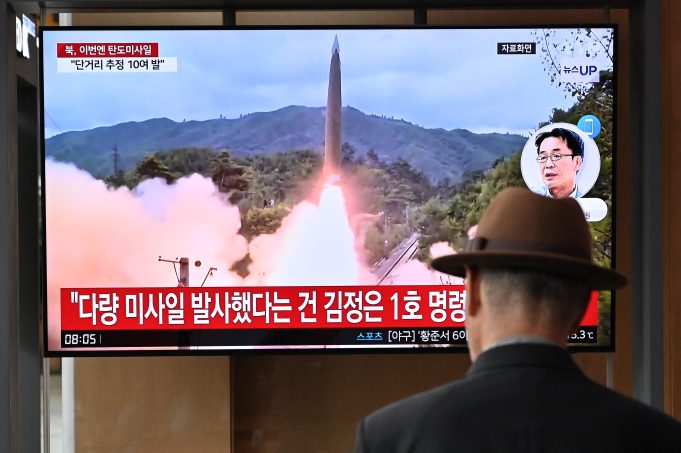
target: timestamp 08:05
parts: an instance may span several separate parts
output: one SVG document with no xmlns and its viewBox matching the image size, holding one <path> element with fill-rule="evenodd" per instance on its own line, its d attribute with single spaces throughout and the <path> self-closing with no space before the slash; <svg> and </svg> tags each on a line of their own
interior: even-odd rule
<svg viewBox="0 0 681 453">
<path fill-rule="evenodd" d="M 102 337 L 101 333 L 79 332 L 80 333 L 68 332 L 62 332 L 62 347 L 84 347 L 100 345 L 102 342 Z"/>
</svg>

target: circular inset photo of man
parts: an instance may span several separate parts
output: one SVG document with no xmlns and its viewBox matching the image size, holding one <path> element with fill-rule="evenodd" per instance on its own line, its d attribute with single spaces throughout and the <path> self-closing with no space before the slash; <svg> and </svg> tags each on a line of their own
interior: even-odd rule
<svg viewBox="0 0 681 453">
<path fill-rule="evenodd" d="M 524 147 L 521 156 L 521 172 L 526 185 L 535 193 L 555 198 L 580 198 L 590 191 L 598 178 L 601 163 L 599 150 L 594 140 L 575 125 L 567 123 L 552 123 L 539 129 L 529 138 Z"/>
</svg>

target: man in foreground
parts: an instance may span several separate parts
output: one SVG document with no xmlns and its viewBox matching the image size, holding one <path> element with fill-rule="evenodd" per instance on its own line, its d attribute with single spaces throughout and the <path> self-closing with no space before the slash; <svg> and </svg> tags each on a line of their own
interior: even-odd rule
<svg viewBox="0 0 681 453">
<path fill-rule="evenodd" d="M 432 262 L 432 268 L 454 276 L 465 276 L 467 293 L 466 320 L 469 351 L 473 364 L 464 378 L 385 407 L 367 417 L 358 425 L 356 453 L 530 452 L 681 452 L 681 425 L 667 415 L 616 393 L 586 378 L 575 364 L 566 348 L 568 334 L 577 327 L 585 311 L 591 290 L 616 288 L 625 285 L 627 279 L 612 270 L 596 266 L 591 260 L 591 235 L 578 202 L 570 198 L 555 200 L 518 188 L 504 190 L 494 198 L 480 220 L 476 233 L 461 253 L 440 257 Z"/>
</svg>

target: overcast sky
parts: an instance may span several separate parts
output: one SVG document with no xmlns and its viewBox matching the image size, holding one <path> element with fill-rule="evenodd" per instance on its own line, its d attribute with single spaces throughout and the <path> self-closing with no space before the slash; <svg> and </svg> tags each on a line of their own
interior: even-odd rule
<svg viewBox="0 0 681 453">
<path fill-rule="evenodd" d="M 552 85 L 541 61 L 539 46 L 537 55 L 497 55 L 497 42 L 535 42 L 530 30 L 480 30 L 406 29 L 402 30 L 323 30 L 83 31 L 46 31 L 43 38 L 45 123 L 46 135 L 161 117 L 179 121 L 237 117 L 241 114 L 274 110 L 290 105 L 325 106 L 330 58 L 334 36 L 338 35 L 341 59 L 343 106 L 350 105 L 366 113 L 401 118 L 428 128 L 463 128 L 478 132 L 498 131 L 528 134 L 549 117 L 553 108 L 567 108 L 575 102 L 562 89 Z M 57 42 L 158 42 L 160 57 L 177 57 L 177 73 L 57 73 L 56 52 Z M 600 65 L 612 66 L 603 60 Z"/>
</svg>

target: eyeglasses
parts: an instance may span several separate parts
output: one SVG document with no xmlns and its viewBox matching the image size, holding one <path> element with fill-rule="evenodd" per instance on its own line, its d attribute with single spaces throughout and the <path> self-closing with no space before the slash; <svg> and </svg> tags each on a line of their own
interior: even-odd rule
<svg viewBox="0 0 681 453">
<path fill-rule="evenodd" d="M 544 163 L 549 159 L 553 162 L 555 162 L 559 160 L 564 157 L 576 156 L 574 155 L 576 154 L 563 154 L 558 153 L 548 156 L 545 155 L 541 156 L 537 156 L 536 161 L 540 163 Z"/>
</svg>

